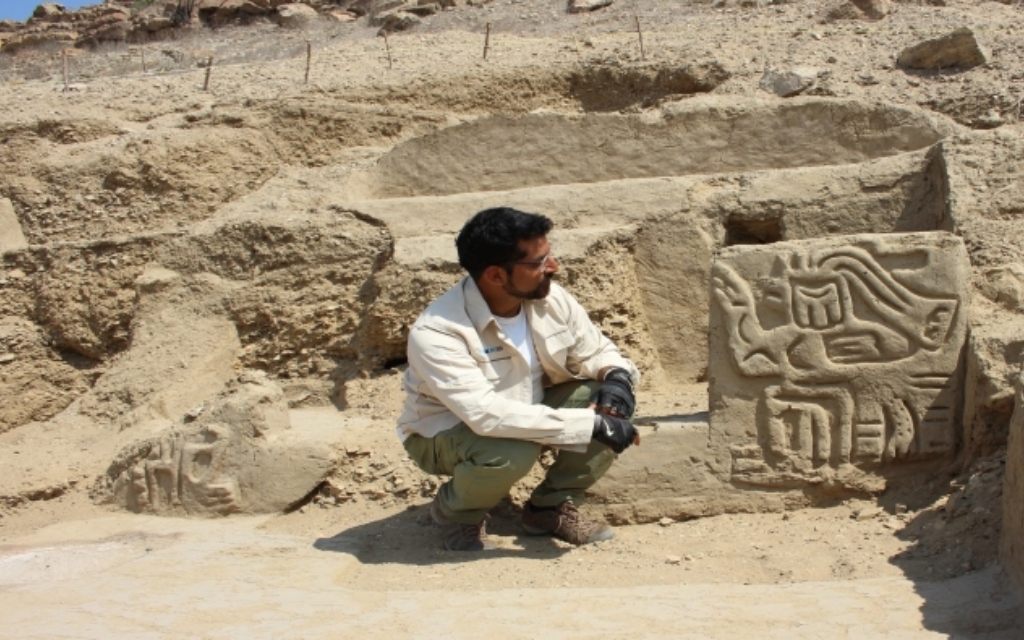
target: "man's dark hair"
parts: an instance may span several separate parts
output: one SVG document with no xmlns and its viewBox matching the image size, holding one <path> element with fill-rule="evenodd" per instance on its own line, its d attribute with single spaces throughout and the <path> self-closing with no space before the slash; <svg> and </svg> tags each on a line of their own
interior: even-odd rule
<svg viewBox="0 0 1024 640">
<path fill-rule="evenodd" d="M 525 257 L 526 253 L 518 247 L 519 240 L 530 240 L 547 235 L 553 227 L 553 222 L 545 216 L 521 211 L 510 207 L 488 208 L 479 212 L 466 222 L 456 239 L 456 243 L 460 265 L 467 270 L 471 277 L 477 279 L 488 266 L 507 266 Z"/>
</svg>

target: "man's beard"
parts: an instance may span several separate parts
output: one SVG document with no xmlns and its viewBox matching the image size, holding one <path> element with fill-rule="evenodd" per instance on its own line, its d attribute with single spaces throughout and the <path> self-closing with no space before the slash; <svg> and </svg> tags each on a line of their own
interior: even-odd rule
<svg viewBox="0 0 1024 640">
<path fill-rule="evenodd" d="M 521 300 L 536 300 L 545 298 L 549 293 L 554 274 L 547 274 L 539 284 L 533 289 L 529 291 L 523 291 L 516 288 L 512 285 L 511 281 L 507 282 L 504 288 L 505 292 L 514 297 Z"/>
</svg>

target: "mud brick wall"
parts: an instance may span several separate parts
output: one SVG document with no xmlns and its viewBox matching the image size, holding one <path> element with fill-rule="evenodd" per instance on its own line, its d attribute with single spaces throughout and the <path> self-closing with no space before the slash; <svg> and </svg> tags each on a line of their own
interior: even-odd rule
<svg viewBox="0 0 1024 640">
<path fill-rule="evenodd" d="M 1015 410 L 1011 420 L 1003 495 L 1003 528 L 1000 552 L 1003 566 L 1015 579 L 1020 590 L 1024 591 L 1024 370 L 1017 380 L 1015 399 Z"/>
</svg>

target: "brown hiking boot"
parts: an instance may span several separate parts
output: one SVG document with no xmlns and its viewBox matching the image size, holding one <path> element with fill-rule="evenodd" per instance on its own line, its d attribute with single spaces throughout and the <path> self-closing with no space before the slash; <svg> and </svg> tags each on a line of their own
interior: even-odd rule
<svg viewBox="0 0 1024 640">
<path fill-rule="evenodd" d="M 440 505 L 440 495 L 437 494 L 430 506 L 430 513 L 432 520 L 442 528 L 444 546 L 446 550 L 457 551 L 476 551 L 491 550 L 497 548 L 487 535 L 484 522 L 474 525 L 463 524 L 452 521 L 442 511 Z"/>
<path fill-rule="evenodd" d="M 528 501 L 524 508 L 522 522 L 524 530 L 531 535 L 551 534 L 574 545 L 582 545 L 614 538 L 614 530 L 607 525 L 585 519 L 571 502 L 565 501 L 556 507 L 548 508 L 536 508 Z"/>
</svg>

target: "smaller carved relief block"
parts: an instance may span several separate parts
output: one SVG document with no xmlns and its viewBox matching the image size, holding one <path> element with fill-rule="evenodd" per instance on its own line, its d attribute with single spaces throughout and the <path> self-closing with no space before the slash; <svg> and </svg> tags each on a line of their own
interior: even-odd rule
<svg viewBox="0 0 1024 640">
<path fill-rule="evenodd" d="M 725 248 L 713 264 L 710 286 L 710 384 L 712 444 L 731 448 L 732 480 L 772 484 L 790 483 L 795 478 L 820 478 L 824 470 L 852 463 L 861 467 L 952 453 L 959 428 L 963 378 L 961 355 L 965 339 L 969 262 L 962 241 L 949 233 L 863 235 L 754 246 Z"/>
<path fill-rule="evenodd" d="M 333 465 L 331 443 L 317 438 L 315 433 L 299 435 L 292 427 L 283 391 L 262 374 L 245 372 L 202 411 L 193 412 L 179 424 L 168 424 L 159 434 L 131 443 L 124 448 L 95 489 L 94 496 L 114 502 L 134 511 L 161 514 L 224 515 L 235 513 L 263 513 L 281 511 L 300 501 L 321 482 Z"/>
</svg>

